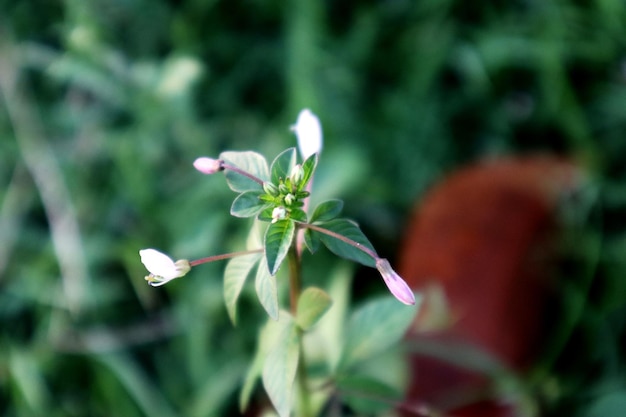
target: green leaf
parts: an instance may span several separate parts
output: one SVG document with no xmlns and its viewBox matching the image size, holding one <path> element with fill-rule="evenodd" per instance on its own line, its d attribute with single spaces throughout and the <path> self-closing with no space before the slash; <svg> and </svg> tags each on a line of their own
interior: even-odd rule
<svg viewBox="0 0 626 417">
<path fill-rule="evenodd" d="M 393 297 L 386 297 L 381 299 L 370 301 L 353 313 L 346 327 L 343 351 L 339 366 L 343 370 L 355 363 L 369 358 L 385 350 L 400 341 L 412 322 L 417 312 L 417 306 L 407 306 L 400 303 Z"/>
<path fill-rule="evenodd" d="M 240 392 L 239 401 L 239 407 L 241 414 L 244 414 L 249 404 L 252 393 L 256 382 L 261 374 L 264 362 L 265 355 L 260 346 L 258 346 L 255 357 L 246 374 L 243 385 Z"/>
<path fill-rule="evenodd" d="M 258 220 L 264 222 L 270 222 L 274 219 L 272 217 L 273 208 L 275 208 L 271 206 L 267 208 L 266 208 L 261 211 L 257 217 Z"/>
<path fill-rule="evenodd" d="M 307 217 L 306 212 L 298 208 L 292 208 L 289 215 L 291 219 L 304 223 L 308 222 L 307 221 Z"/>
<path fill-rule="evenodd" d="M 254 254 L 245 255 L 233 258 L 226 265 L 224 276 L 224 298 L 228 314 L 233 325 L 236 325 L 236 315 L 237 301 L 247 277 L 254 266 L 262 257 L 262 253 L 252 253 Z"/>
<path fill-rule="evenodd" d="M 242 218 L 255 216 L 269 206 L 258 197 L 262 194 L 257 191 L 246 191 L 236 197 L 232 204 L 230 212 L 233 216 Z"/>
<path fill-rule="evenodd" d="M 393 404 L 400 402 L 403 398 L 403 392 L 383 382 L 369 376 L 361 375 L 351 375 L 337 379 L 336 384 L 337 388 L 342 398 L 356 414 L 373 415 L 377 415 L 382 414 L 391 408 Z"/>
<path fill-rule="evenodd" d="M 376 266 L 375 260 L 369 255 L 357 248 L 334 237 L 320 233 L 320 239 L 329 250 L 339 256 L 345 258 L 355 261 L 367 266 L 374 267 Z M 374 251 L 374 248 L 355 222 L 345 219 L 335 219 L 319 225 L 319 226 L 346 237 L 371 250 Z"/>
<path fill-rule="evenodd" d="M 219 158 L 223 160 L 228 164 L 236 167 L 258 178 L 263 181 L 269 181 L 269 171 L 266 159 L 261 155 L 255 152 L 250 151 L 242 152 L 227 151 L 220 154 Z M 254 190 L 257 191 L 262 191 L 262 185 L 247 177 L 231 170 L 227 169 L 224 172 L 228 186 L 235 192 L 242 192 Z"/>
<path fill-rule="evenodd" d="M 275 345 L 268 355 L 263 368 L 262 378 L 264 387 L 274 407 L 280 417 L 289 417 L 292 404 L 292 396 L 294 384 L 299 358 L 299 340 L 295 323 L 290 319 L 283 329 L 277 336 Z"/>
<path fill-rule="evenodd" d="M 257 379 L 261 376 L 264 364 L 270 350 L 274 347 L 276 338 L 282 331 L 285 326 L 289 321 L 289 314 L 281 314 L 278 321 L 272 320 L 268 320 L 259 332 L 257 345 L 255 355 L 252 364 L 251 364 L 245 377 L 239 399 L 239 406 L 242 413 L 246 410 L 255 384 Z"/>
<path fill-rule="evenodd" d="M 309 181 L 312 177 L 316 168 L 318 160 L 318 155 L 319 154 L 315 153 L 305 160 L 302 166 L 303 170 L 303 178 L 298 187 L 298 191 L 302 191 L 306 186 Z"/>
<path fill-rule="evenodd" d="M 339 215 L 343 207 L 343 201 L 334 199 L 323 202 L 318 205 L 314 211 L 310 222 L 313 223 L 317 221 L 323 222 L 328 221 L 334 219 L 338 215 Z"/>
<path fill-rule="evenodd" d="M 276 278 L 270 274 L 267 265 L 266 258 L 263 256 L 258 266 L 255 282 L 255 287 L 259 301 L 270 317 L 274 320 L 278 320 L 279 309 L 278 306 L 278 300 Z"/>
<path fill-rule="evenodd" d="M 292 243 L 295 232 L 295 225 L 293 221 L 289 219 L 283 219 L 271 224 L 268 228 L 265 235 L 265 253 L 270 273 L 272 276 L 276 274 Z"/>
<path fill-rule="evenodd" d="M 305 229 L 303 234 L 304 238 L 304 242 L 307 247 L 312 254 L 316 252 L 319 248 L 321 244 L 320 233 L 314 231 L 310 229 Z"/>
<path fill-rule="evenodd" d="M 278 185 L 280 179 L 284 180 L 289 177 L 292 169 L 296 163 L 296 148 L 289 148 L 277 156 L 272 163 L 271 168 L 271 180 L 273 184 Z"/>
<path fill-rule="evenodd" d="M 296 318 L 296 322 L 301 329 L 307 330 L 317 323 L 317 322 L 328 310 L 332 304 L 332 300 L 328 294 L 319 288 L 311 287 L 304 290 L 299 297 Z"/>
<path fill-rule="evenodd" d="M 611 391 L 603 394 L 596 398 L 588 408 L 582 415 L 592 417 L 598 416 L 607 417 L 616 417 L 623 416 L 626 409 L 626 391 L 622 390 L 614 389 Z"/>
</svg>

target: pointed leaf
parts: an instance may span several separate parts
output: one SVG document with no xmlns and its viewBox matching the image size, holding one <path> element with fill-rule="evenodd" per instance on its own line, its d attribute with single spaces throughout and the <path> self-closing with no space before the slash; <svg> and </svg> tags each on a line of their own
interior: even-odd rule
<svg viewBox="0 0 626 417">
<path fill-rule="evenodd" d="M 268 354 L 275 344 L 276 339 L 290 319 L 288 314 L 281 314 L 278 321 L 272 320 L 268 320 L 259 332 L 255 355 L 246 375 L 239 399 L 239 405 L 241 413 L 245 411 L 249 403 L 250 397 L 257 379 L 261 376 L 265 361 Z"/>
<path fill-rule="evenodd" d="M 302 166 L 303 170 L 303 178 L 301 182 L 298 187 L 298 191 L 304 190 L 306 186 L 309 181 L 313 176 L 317 165 L 318 159 L 318 154 L 314 153 L 308 158 L 304 162 Z"/>
<path fill-rule="evenodd" d="M 367 266 L 375 267 L 376 263 L 372 257 L 361 250 L 332 236 L 320 233 L 320 239 L 329 250 L 339 256 L 345 258 L 355 261 Z M 320 226 L 348 238 L 373 251 L 374 249 L 372 245 L 355 222 L 345 219 L 335 219 L 321 224 Z"/>
<path fill-rule="evenodd" d="M 270 274 L 267 265 L 266 258 L 264 256 L 259 263 L 255 281 L 255 288 L 260 302 L 270 317 L 275 320 L 278 320 L 278 314 L 279 314 L 276 278 Z"/>
<path fill-rule="evenodd" d="M 299 298 L 296 317 L 296 322 L 301 329 L 307 330 L 317 323 L 317 322 L 326 312 L 332 306 L 332 301 L 329 295 L 321 289 L 313 287 L 309 287 L 302 292 Z"/>
<path fill-rule="evenodd" d="M 275 345 L 268 355 L 263 368 L 262 378 L 264 387 L 274 407 L 280 417 L 288 417 L 292 406 L 292 396 L 294 384 L 299 358 L 299 343 L 297 331 L 295 324 L 290 320 L 285 326 L 282 332 L 278 335 Z"/>
<path fill-rule="evenodd" d="M 265 355 L 261 348 L 259 343 L 254 359 L 247 372 L 240 392 L 239 401 L 239 409 L 242 415 L 247 410 L 254 387 L 257 380 L 261 375 L 264 363 Z"/>
<path fill-rule="evenodd" d="M 295 232 L 295 225 L 293 221 L 289 219 L 283 219 L 269 225 L 265 235 L 265 253 L 269 270 L 271 275 L 275 275 L 286 255 L 292 243 Z"/>
<path fill-rule="evenodd" d="M 305 212 L 301 209 L 297 208 L 293 208 L 290 212 L 289 217 L 294 220 L 299 222 L 306 223 L 307 221 L 307 216 Z"/>
<path fill-rule="evenodd" d="M 304 241 L 307 247 L 311 253 L 315 253 L 319 248 L 321 244 L 320 233 L 314 231 L 310 229 L 304 229 Z"/>
<path fill-rule="evenodd" d="M 224 160 L 227 164 L 232 165 L 258 178 L 263 181 L 269 181 L 269 171 L 267 162 L 263 156 L 255 152 L 248 151 L 244 152 L 225 151 L 219 155 L 219 159 Z M 231 170 L 227 169 L 224 172 L 228 186 L 235 192 L 242 192 L 254 190 L 262 191 L 262 185 L 247 177 Z"/>
<path fill-rule="evenodd" d="M 349 406 L 353 410 L 358 414 L 379 415 L 390 409 L 392 405 L 401 402 L 403 396 L 403 392 L 386 383 L 369 376 L 352 374 L 338 379 L 336 385 L 339 392 L 343 393 L 342 398 Z"/>
<path fill-rule="evenodd" d="M 351 365 L 375 355 L 385 350 L 396 343 L 399 342 L 411 324 L 418 310 L 419 301 L 413 306 L 408 306 L 398 303 L 394 297 L 386 297 L 381 299 L 370 301 L 353 313 L 347 325 L 345 334 L 344 345 L 340 362 L 340 368 L 344 370 Z"/>
<path fill-rule="evenodd" d="M 233 216 L 242 218 L 255 216 L 268 207 L 268 204 L 259 199 L 261 193 L 257 191 L 247 191 L 236 197 L 232 204 L 230 212 Z"/>
<path fill-rule="evenodd" d="M 226 265 L 224 276 L 224 298 L 228 314 L 234 326 L 236 323 L 236 313 L 237 301 L 247 277 L 254 266 L 262 257 L 262 253 L 254 253 L 233 258 Z"/>
<path fill-rule="evenodd" d="M 315 209 L 310 222 L 312 223 L 317 221 L 324 222 L 334 219 L 340 213 L 343 208 L 343 201 L 334 199 L 335 200 L 330 200 L 320 203 Z"/>
<path fill-rule="evenodd" d="M 277 156 L 272 163 L 271 168 L 271 180 L 273 184 L 278 185 L 280 179 L 284 179 L 288 178 L 290 174 L 292 169 L 296 163 L 296 148 L 289 148 Z"/>
<path fill-rule="evenodd" d="M 272 217 L 273 207 L 269 207 L 261 211 L 257 217 L 258 220 L 264 222 L 270 222 L 274 219 Z"/>
</svg>

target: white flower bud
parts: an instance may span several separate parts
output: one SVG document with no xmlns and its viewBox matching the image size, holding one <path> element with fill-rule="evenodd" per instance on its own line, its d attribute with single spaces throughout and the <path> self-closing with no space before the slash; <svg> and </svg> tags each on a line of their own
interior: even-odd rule
<svg viewBox="0 0 626 417">
<path fill-rule="evenodd" d="M 277 207 L 275 207 L 272 212 L 272 223 L 276 223 L 279 220 L 285 219 L 287 214 L 287 212 L 285 208 L 281 206 Z"/>
<path fill-rule="evenodd" d="M 295 133 L 297 137 L 298 145 L 301 154 L 304 159 L 306 159 L 315 153 L 320 153 L 323 145 L 322 130 L 320 122 L 317 116 L 312 113 L 309 109 L 304 109 L 299 114 L 296 123 L 291 128 Z"/>
</svg>

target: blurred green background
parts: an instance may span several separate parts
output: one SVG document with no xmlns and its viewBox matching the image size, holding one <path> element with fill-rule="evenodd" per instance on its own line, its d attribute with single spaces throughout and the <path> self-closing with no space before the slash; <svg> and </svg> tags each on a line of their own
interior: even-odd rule
<svg viewBox="0 0 626 417">
<path fill-rule="evenodd" d="M 322 120 L 326 142 L 316 182 L 321 197 L 344 198 L 347 216 L 357 219 L 383 256 L 395 257 L 410 209 L 428 187 L 456 167 L 486 157 L 544 151 L 574 158 L 588 171 L 597 195 L 591 213 L 578 225 L 581 243 L 577 260 L 592 281 L 563 288 L 565 316 L 575 327 L 539 395 L 548 415 L 617 416 L 626 409 L 625 378 L 626 261 L 626 3 L 621 0 L 542 1 L 386 0 L 319 1 L 117 0 L 18 1 L 0 0 L 0 355 L 0 414 L 8 416 L 203 416 L 236 414 L 237 391 L 253 350 L 261 311 L 252 293 L 242 301 L 240 326 L 233 330 L 223 306 L 221 276 L 224 264 L 202 265 L 186 279 L 156 290 L 146 285 L 137 250 L 151 246 L 190 259 L 241 248 L 247 223 L 227 215 L 232 195 L 220 176 L 204 177 L 190 165 L 196 156 L 214 156 L 224 150 L 257 150 L 270 158 L 296 141 L 289 129 L 301 108 L 310 107 Z M 385 291 L 377 280 L 367 291 Z M 318 268 L 332 268 L 330 256 Z"/>
</svg>

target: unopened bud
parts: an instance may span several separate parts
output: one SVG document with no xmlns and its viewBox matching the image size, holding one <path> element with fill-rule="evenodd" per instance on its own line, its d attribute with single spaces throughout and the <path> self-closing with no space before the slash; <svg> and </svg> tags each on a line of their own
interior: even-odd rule
<svg viewBox="0 0 626 417">
<path fill-rule="evenodd" d="M 304 176 L 304 171 L 301 165 L 299 164 L 298 164 L 293 167 L 290 176 L 291 181 L 294 186 L 298 186 L 299 184 L 302 180 Z"/>
<path fill-rule="evenodd" d="M 293 194 L 289 193 L 284 197 L 284 201 L 287 206 L 290 206 L 295 202 L 296 198 Z"/>
<path fill-rule="evenodd" d="M 279 191 L 277 186 L 270 182 L 264 182 L 263 185 L 264 192 L 273 197 L 275 197 L 279 195 Z"/>
<path fill-rule="evenodd" d="M 401 302 L 408 305 L 415 305 L 415 297 L 413 292 L 407 284 L 392 268 L 388 260 L 380 258 L 376 262 L 376 267 L 381 274 L 390 292 Z"/>
<path fill-rule="evenodd" d="M 200 172 L 208 175 L 216 173 L 223 169 L 222 163 L 224 161 L 206 157 L 201 157 L 196 159 L 193 163 L 194 167 Z"/>
<path fill-rule="evenodd" d="M 281 194 L 287 194 L 291 192 L 291 191 L 286 185 L 281 183 L 278 188 Z"/>
<path fill-rule="evenodd" d="M 314 153 L 320 153 L 322 149 L 322 130 L 320 122 L 317 116 L 308 109 L 304 109 L 299 113 L 296 124 L 292 126 L 292 130 L 296 133 L 298 144 L 302 156 L 305 160 Z"/>
</svg>

